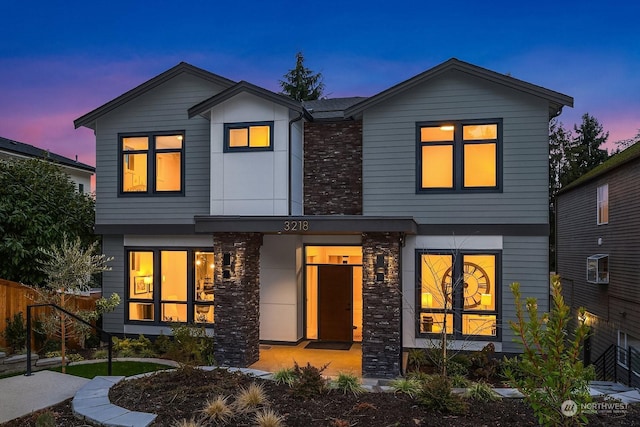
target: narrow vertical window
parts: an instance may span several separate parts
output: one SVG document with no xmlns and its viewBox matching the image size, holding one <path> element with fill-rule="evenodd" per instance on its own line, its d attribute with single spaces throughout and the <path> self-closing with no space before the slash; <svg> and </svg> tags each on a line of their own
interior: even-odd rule
<svg viewBox="0 0 640 427">
<path fill-rule="evenodd" d="M 132 320 L 154 322 L 154 259 L 153 252 L 149 251 L 130 251 L 128 254 L 128 277 L 129 319 Z"/>
<path fill-rule="evenodd" d="M 608 222 L 609 209 L 608 196 L 608 183 L 597 187 L 597 224 L 600 225 L 607 224 Z"/>
</svg>

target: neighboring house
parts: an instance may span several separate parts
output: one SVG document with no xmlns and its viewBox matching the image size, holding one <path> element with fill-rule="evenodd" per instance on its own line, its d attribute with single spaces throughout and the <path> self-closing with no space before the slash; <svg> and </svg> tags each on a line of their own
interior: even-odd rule
<svg viewBox="0 0 640 427">
<path fill-rule="evenodd" d="M 557 235 L 557 272 L 562 279 L 564 297 L 573 308 L 584 307 L 587 311 L 586 321 L 591 327 L 592 333 L 585 358 L 592 362 L 614 343 L 620 347 L 617 355 L 618 363 L 626 368 L 628 346 L 640 349 L 640 276 L 637 257 L 640 253 L 640 152 L 640 144 L 636 144 L 619 153 L 561 190 L 556 199 Z"/>
<path fill-rule="evenodd" d="M 33 158 L 47 160 L 57 164 L 70 178 L 75 184 L 79 192 L 83 193 L 87 193 L 91 191 L 91 178 L 95 172 L 95 168 L 89 165 L 68 158 L 31 145 L 5 138 L 0 137 L 0 158 Z"/>
<path fill-rule="evenodd" d="M 156 335 L 169 332 L 173 322 L 192 322 L 206 326 L 214 336 L 217 362 L 246 367 L 259 359 L 259 342 L 295 343 L 304 340 L 362 342 L 362 375 L 392 378 L 400 373 L 402 349 L 438 345 L 443 328 L 450 333 L 454 346 L 477 350 L 492 342 L 498 351 L 519 352 L 507 323 L 515 313 L 509 283 L 519 280 L 525 295 L 538 297 L 540 311 L 548 308 L 548 121 L 574 102 L 571 97 L 454 59 L 450 60 L 369 98 L 324 99 L 303 104 L 245 82 L 234 82 L 183 62 L 76 120 L 74 125 L 95 130 L 97 147 L 96 232 L 102 235 L 104 252 L 114 258 L 112 270 L 103 275 L 103 291 L 120 293 L 124 304 L 104 316 L 103 327 L 113 333 Z"/>
</svg>

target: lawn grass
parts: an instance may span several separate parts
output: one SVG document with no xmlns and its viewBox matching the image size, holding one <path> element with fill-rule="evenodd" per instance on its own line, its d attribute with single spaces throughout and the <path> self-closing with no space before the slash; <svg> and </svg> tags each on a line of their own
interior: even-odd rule
<svg viewBox="0 0 640 427">
<path fill-rule="evenodd" d="M 148 362 L 128 361 L 114 361 L 112 364 L 112 371 L 111 375 L 116 376 L 129 376 L 166 369 L 172 369 L 172 366 Z M 72 375 L 92 379 L 96 376 L 104 376 L 108 375 L 108 366 L 107 362 L 99 362 L 97 363 L 78 364 L 66 366 L 66 373 Z M 61 372 L 61 367 L 49 369 L 53 371 Z"/>
</svg>

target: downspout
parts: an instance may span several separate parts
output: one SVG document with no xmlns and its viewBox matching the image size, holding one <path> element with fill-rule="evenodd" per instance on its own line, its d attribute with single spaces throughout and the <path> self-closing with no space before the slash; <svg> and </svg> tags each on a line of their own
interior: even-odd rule
<svg viewBox="0 0 640 427">
<path fill-rule="evenodd" d="M 288 135 L 288 215 L 291 216 L 292 214 L 292 124 L 302 119 L 303 115 L 303 111 L 300 111 L 299 116 L 290 120 L 289 122 Z M 304 128 L 301 134 L 304 142 Z M 303 154 L 303 163 L 304 161 L 304 153 Z M 304 146 L 302 150 L 304 151 Z"/>
</svg>

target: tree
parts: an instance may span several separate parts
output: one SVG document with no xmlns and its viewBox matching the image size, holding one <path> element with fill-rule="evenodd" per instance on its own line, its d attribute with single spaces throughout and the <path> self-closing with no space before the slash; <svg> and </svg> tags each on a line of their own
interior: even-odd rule
<svg viewBox="0 0 640 427">
<path fill-rule="evenodd" d="M 49 249 L 39 248 L 42 256 L 39 260 L 41 270 L 47 277 L 46 287 L 37 290 L 40 297 L 38 302 L 55 304 L 87 321 L 96 320 L 101 314 L 114 310 L 120 301 L 118 294 L 112 294 L 109 299 L 101 298 L 96 303 L 96 310 L 78 310 L 68 296 L 88 290 L 95 275 L 111 269 L 106 264 L 113 259 L 101 254 L 94 254 L 98 242 L 94 242 L 85 250 L 79 237 L 70 242 L 65 235 L 60 246 L 53 246 Z M 56 310 L 46 318 L 45 325 L 47 332 L 60 336 L 61 342 L 62 372 L 65 372 L 65 359 L 66 339 L 67 335 L 82 337 L 87 333 L 87 329 L 73 319 Z"/>
<path fill-rule="evenodd" d="M 637 134 L 633 137 L 629 139 L 619 140 L 621 141 L 617 141 L 614 143 L 618 146 L 617 147 L 612 154 L 615 154 L 626 149 L 635 144 L 639 142 L 640 142 L 640 130 L 639 128 Z"/>
<path fill-rule="evenodd" d="M 304 58 L 301 51 L 296 54 L 296 67 L 283 76 L 285 80 L 278 81 L 282 89 L 282 93 L 296 100 L 300 101 L 317 100 L 322 96 L 324 86 L 321 73 L 314 73 L 308 68 L 304 67 Z"/>
<path fill-rule="evenodd" d="M 582 122 L 579 127 L 574 125 L 574 135 L 569 148 L 566 152 L 568 162 L 567 169 L 561 180 L 561 185 L 566 185 L 602 163 L 608 158 L 608 152 L 600 147 L 608 141 L 609 132 L 604 132 L 602 126 L 595 117 L 585 113 L 582 117 Z"/>
<path fill-rule="evenodd" d="M 47 278 L 34 261 L 41 256 L 38 248 L 61 244 L 64 233 L 71 238 L 79 237 L 85 245 L 95 240 L 93 232 L 94 218 L 94 201 L 92 196 L 77 192 L 74 184 L 59 166 L 48 161 L 36 159 L 0 160 L 0 278 L 33 285 L 42 285 Z"/>
<path fill-rule="evenodd" d="M 550 237 L 549 241 L 550 247 L 549 257 L 550 261 L 550 270 L 555 271 L 555 212 L 554 203 L 555 197 L 561 187 L 561 184 L 569 166 L 567 153 L 571 145 L 572 136 L 570 131 L 566 130 L 561 122 L 554 118 L 549 125 L 549 209 Z"/>
</svg>

